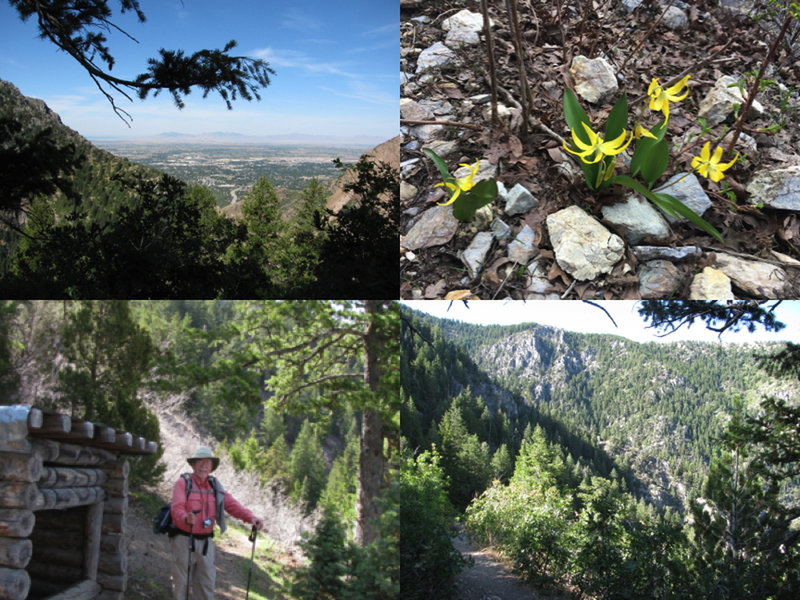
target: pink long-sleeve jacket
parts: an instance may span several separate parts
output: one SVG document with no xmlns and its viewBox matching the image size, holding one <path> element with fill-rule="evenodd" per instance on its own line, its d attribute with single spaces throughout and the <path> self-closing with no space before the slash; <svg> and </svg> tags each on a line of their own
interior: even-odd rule
<svg viewBox="0 0 800 600">
<path fill-rule="evenodd" d="M 196 475 L 191 474 L 192 483 L 188 500 L 186 496 L 186 484 L 183 477 L 178 480 L 173 488 L 171 508 L 172 521 L 175 527 L 187 533 L 193 533 L 197 535 L 206 535 L 212 533 L 216 519 L 216 505 L 213 489 L 208 479 L 201 481 Z M 226 512 L 236 518 L 251 524 L 255 519 L 254 514 L 238 502 L 231 494 L 226 492 L 224 498 L 224 508 Z M 186 516 L 189 511 L 198 511 L 193 530 L 185 521 Z M 212 520 L 210 527 L 202 527 L 202 522 L 208 519 Z"/>
</svg>

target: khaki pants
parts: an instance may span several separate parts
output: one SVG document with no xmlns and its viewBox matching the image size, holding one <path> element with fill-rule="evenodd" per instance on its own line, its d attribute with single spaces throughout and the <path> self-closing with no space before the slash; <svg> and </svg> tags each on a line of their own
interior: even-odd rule
<svg viewBox="0 0 800 600">
<path fill-rule="evenodd" d="M 214 544 L 212 539 L 208 539 L 208 551 L 203 557 L 203 549 L 207 540 L 194 539 L 195 550 L 192 554 L 191 565 L 190 600 L 213 600 L 215 583 Z M 171 573 L 173 593 L 173 600 L 186 600 L 187 580 L 187 569 L 189 561 L 189 549 L 190 537 L 181 535 L 176 535 L 170 539 L 173 559 Z"/>
</svg>

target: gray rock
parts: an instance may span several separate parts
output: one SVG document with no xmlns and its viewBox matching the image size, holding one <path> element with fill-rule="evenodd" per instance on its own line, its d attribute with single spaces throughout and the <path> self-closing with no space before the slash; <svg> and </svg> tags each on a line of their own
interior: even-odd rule
<svg viewBox="0 0 800 600">
<path fill-rule="evenodd" d="M 731 281 L 725 273 L 720 270 L 709 267 L 705 267 L 702 272 L 695 275 L 690 287 L 690 300 L 705 300 L 726 301 L 735 299 L 731 287 Z"/>
<path fill-rule="evenodd" d="M 460 255 L 461 260 L 467 267 L 472 279 L 477 277 L 484 263 L 494 238 L 491 232 L 479 232 L 470 244 Z"/>
<path fill-rule="evenodd" d="M 478 170 L 473 179 L 474 184 L 475 183 L 486 179 L 495 178 L 497 173 L 497 165 L 490 163 L 487 159 L 483 158 L 479 161 Z M 472 170 L 468 167 L 461 167 L 451 174 L 457 179 L 468 176 Z"/>
<path fill-rule="evenodd" d="M 709 126 L 713 126 L 724 121 L 734 112 L 734 105 L 744 106 L 745 101 L 739 88 L 735 84 L 739 81 L 734 77 L 726 75 L 719 78 L 711 89 L 700 103 L 697 117 L 704 118 Z M 748 117 L 756 117 L 763 114 L 763 107 L 755 98 Z"/>
<path fill-rule="evenodd" d="M 579 280 L 591 280 L 603 273 L 610 273 L 616 263 L 624 256 L 624 243 L 622 239 L 609 231 L 595 219 L 577 206 L 571 206 L 547 216 L 546 222 L 551 242 L 553 246 L 557 261 L 561 268 Z"/>
<path fill-rule="evenodd" d="M 434 112 L 423 104 L 408 98 L 400 98 L 400 115 L 401 119 L 414 120 L 420 120 L 425 121 L 434 119 Z"/>
<path fill-rule="evenodd" d="M 800 211 L 800 165 L 767 171 L 757 172 L 745 189 L 751 194 L 749 201 L 752 205 L 761 203 L 775 209 Z"/>
<path fill-rule="evenodd" d="M 418 158 L 413 158 L 400 163 L 401 179 L 408 179 L 412 175 L 419 169 L 420 159 Z"/>
<path fill-rule="evenodd" d="M 409 250 L 416 250 L 433 246 L 445 244 L 451 240 L 457 230 L 459 222 L 452 214 L 452 206 L 446 206 L 436 205 L 425 212 L 407 233 L 402 245 Z"/>
<path fill-rule="evenodd" d="M 499 218 L 495 218 L 491 226 L 491 230 L 496 240 L 502 240 L 506 239 L 511 236 L 512 231 L 510 226 L 500 219 Z"/>
<path fill-rule="evenodd" d="M 531 258 L 538 252 L 538 248 L 535 244 L 535 234 L 526 223 L 523 228 L 509 244 L 508 249 L 508 257 L 512 260 L 523 265 L 527 265 Z"/>
<path fill-rule="evenodd" d="M 678 173 L 668 180 L 664 185 L 659 187 L 656 191 L 661 191 L 671 195 L 691 209 L 697 214 L 701 216 L 712 206 L 712 202 L 708 197 L 694 173 Z M 665 215 L 666 220 L 671 223 L 675 223 L 686 219 L 677 219 L 669 215 Z"/>
<path fill-rule="evenodd" d="M 523 214 L 528 212 L 532 208 L 538 204 L 538 200 L 521 184 L 517 183 L 514 187 L 505 194 L 506 205 L 505 210 L 506 214 L 511 215 Z"/>
<path fill-rule="evenodd" d="M 457 141 L 449 141 L 433 140 L 425 146 L 437 154 L 441 158 L 445 158 L 449 156 L 457 150 Z"/>
<path fill-rule="evenodd" d="M 736 12 L 742 14 L 749 14 L 753 10 L 754 6 L 753 0 L 720 0 L 720 6 L 732 12 Z"/>
<path fill-rule="evenodd" d="M 452 62 L 456 59 L 455 53 L 442 42 L 437 42 L 421 52 L 417 60 L 417 64 L 416 73 L 419 73 L 427 69 L 444 66 Z"/>
<path fill-rule="evenodd" d="M 680 284 L 681 273 L 673 263 L 665 260 L 655 260 L 644 263 L 641 268 L 640 273 L 639 292 L 642 299 L 663 299 L 670 298 Z"/>
<path fill-rule="evenodd" d="M 702 251 L 699 247 L 693 246 L 688 246 L 675 248 L 660 246 L 636 246 L 632 248 L 634 253 L 639 261 L 644 262 L 660 259 L 676 262 L 688 259 L 698 258 L 702 255 Z"/>
<path fill-rule="evenodd" d="M 662 20 L 664 25 L 674 30 L 678 30 L 687 28 L 689 24 L 688 16 L 685 11 L 676 6 L 672 6 L 666 11 Z"/>
<path fill-rule="evenodd" d="M 417 125 L 419 126 L 409 127 L 409 133 L 422 142 L 428 142 L 435 139 L 445 127 L 438 125 Z"/>
<path fill-rule="evenodd" d="M 411 184 L 405 181 L 400 181 L 400 196 L 402 200 L 407 202 L 414 199 L 418 193 L 418 189 Z"/>
<path fill-rule="evenodd" d="M 453 110 L 453 105 L 449 102 L 440 100 L 436 101 L 423 99 L 417 103 L 421 106 L 429 110 L 435 115 L 447 115 L 451 114 Z"/>
<path fill-rule="evenodd" d="M 659 211 L 655 209 L 649 201 L 635 195 L 629 195 L 624 202 L 602 207 L 602 213 L 605 221 L 622 234 L 624 238 L 629 244 L 634 245 L 646 239 L 650 239 L 655 241 L 667 239 L 670 235 L 670 228 Z"/>
<path fill-rule="evenodd" d="M 622 4 L 625 10 L 629 13 L 631 13 L 637 8 L 641 5 L 643 0 L 622 0 Z"/>
<path fill-rule="evenodd" d="M 766 263 L 741 259 L 724 253 L 716 253 L 716 266 L 730 278 L 738 288 L 753 296 L 761 298 L 776 299 L 785 297 L 787 274 L 782 268 Z"/>
<path fill-rule="evenodd" d="M 559 294 L 552 292 L 553 286 L 547 278 L 547 271 L 542 262 L 543 261 L 534 261 L 527 267 L 529 278 L 528 285 L 526 289 L 526 299 L 532 299 L 559 300 Z"/>
<path fill-rule="evenodd" d="M 460 29 L 452 29 L 446 34 L 445 43 L 450 47 L 457 47 L 462 44 L 467 45 L 476 45 L 480 43 L 480 37 L 477 32 Z"/>
<path fill-rule="evenodd" d="M 618 83 L 612 67 L 607 60 L 601 57 L 589 60 L 586 56 L 579 55 L 574 58 L 570 70 L 575 82 L 575 91 L 584 99 L 593 103 L 602 103 L 614 96 L 618 90 Z"/>
</svg>

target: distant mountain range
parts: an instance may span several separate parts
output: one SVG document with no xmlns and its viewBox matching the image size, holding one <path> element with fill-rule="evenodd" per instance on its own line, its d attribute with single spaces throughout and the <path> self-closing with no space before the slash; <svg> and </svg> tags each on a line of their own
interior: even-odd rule
<svg viewBox="0 0 800 600">
<path fill-rule="evenodd" d="M 111 137 L 91 137 L 94 142 L 118 142 L 152 144 L 163 144 L 186 143 L 232 145 L 296 145 L 373 147 L 386 140 L 379 136 L 342 136 L 302 134 L 298 133 L 257 136 L 243 134 L 235 132 L 208 132 L 197 134 L 191 134 L 171 131 L 153 135 L 127 138 Z"/>
</svg>

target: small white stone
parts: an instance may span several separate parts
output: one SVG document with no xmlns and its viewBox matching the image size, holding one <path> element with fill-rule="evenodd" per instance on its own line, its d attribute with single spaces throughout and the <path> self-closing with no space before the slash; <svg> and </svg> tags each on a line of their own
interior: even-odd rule
<svg viewBox="0 0 800 600">
<path fill-rule="evenodd" d="M 567 208 L 547 216 L 546 223 L 558 264 L 567 272 L 578 280 L 591 280 L 603 273 L 610 273 L 615 265 L 623 257 L 625 245 L 622 239 L 608 230 L 578 206 L 571 206 Z"/>
<path fill-rule="evenodd" d="M 575 82 L 575 89 L 579 96 L 591 103 L 603 103 L 618 92 L 618 83 L 613 69 L 606 59 L 600 57 L 591 60 L 584 56 L 579 55 L 574 58 L 570 70 Z"/>
<path fill-rule="evenodd" d="M 735 299 L 731 287 L 731 281 L 722 271 L 711 267 L 705 267 L 702 272 L 695 275 L 690 288 L 689 300 L 707 300 L 726 301 Z"/>
</svg>

